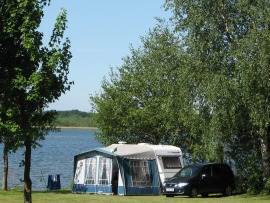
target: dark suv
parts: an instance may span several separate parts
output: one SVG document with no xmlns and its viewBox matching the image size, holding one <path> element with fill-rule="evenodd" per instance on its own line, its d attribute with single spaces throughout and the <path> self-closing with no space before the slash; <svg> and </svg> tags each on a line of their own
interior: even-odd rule
<svg viewBox="0 0 270 203">
<path fill-rule="evenodd" d="M 187 195 L 190 197 L 197 197 L 198 193 L 202 195 L 202 197 L 207 197 L 211 193 L 223 193 L 224 196 L 228 196 L 232 194 L 232 192 L 235 188 L 234 175 L 231 169 L 228 164 L 212 163 L 208 163 L 204 164 L 195 164 L 186 166 L 183 168 L 171 178 L 163 183 L 162 194 L 168 197 L 173 197 L 177 195 Z"/>
</svg>

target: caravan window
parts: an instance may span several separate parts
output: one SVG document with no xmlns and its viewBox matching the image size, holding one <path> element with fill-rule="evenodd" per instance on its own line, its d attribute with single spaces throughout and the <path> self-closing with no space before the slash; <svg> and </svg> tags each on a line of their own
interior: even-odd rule
<svg viewBox="0 0 270 203">
<path fill-rule="evenodd" d="M 149 170 L 148 163 L 147 161 L 133 160 L 131 162 L 130 160 L 131 172 L 132 178 L 132 182 L 133 186 L 140 187 L 144 187 L 151 186 L 150 178 L 150 174 Z"/>
<path fill-rule="evenodd" d="M 100 157 L 99 162 L 98 184 L 103 185 L 108 185 L 110 184 L 111 172 L 112 172 L 111 165 L 112 162 L 110 158 Z"/>
<path fill-rule="evenodd" d="M 183 167 L 181 167 L 180 158 L 178 157 L 162 157 L 163 164 L 165 169 L 179 169 Z"/>
<path fill-rule="evenodd" d="M 95 184 L 96 180 L 95 182 L 96 177 L 95 179 L 96 170 L 97 162 L 97 158 L 95 157 L 90 158 L 86 159 L 86 171 L 85 184 Z"/>
</svg>

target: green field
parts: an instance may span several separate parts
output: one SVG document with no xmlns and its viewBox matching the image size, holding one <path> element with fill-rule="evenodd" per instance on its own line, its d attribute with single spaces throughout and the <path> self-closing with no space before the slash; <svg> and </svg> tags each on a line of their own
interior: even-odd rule
<svg viewBox="0 0 270 203">
<path fill-rule="evenodd" d="M 123 196 L 103 195 L 81 194 L 73 194 L 68 190 L 59 190 L 61 191 L 53 192 L 47 191 L 33 192 L 32 196 L 33 200 L 33 203 L 46 203 L 50 202 L 54 203 L 81 203 L 85 202 L 98 203 L 103 203 L 107 202 L 112 203 L 164 203 L 164 202 L 169 203 L 202 203 L 243 203 L 264 202 L 262 203 L 270 202 L 270 196 L 256 196 L 240 195 L 236 195 L 228 197 L 224 197 L 217 195 L 213 195 L 206 198 L 200 198 L 202 197 L 195 198 L 181 197 L 167 198 L 164 196 Z M 4 191 L 0 191 L 0 202 L 7 203 L 19 203 L 23 202 L 23 192 L 19 191 L 10 191 L 6 192 Z"/>
</svg>

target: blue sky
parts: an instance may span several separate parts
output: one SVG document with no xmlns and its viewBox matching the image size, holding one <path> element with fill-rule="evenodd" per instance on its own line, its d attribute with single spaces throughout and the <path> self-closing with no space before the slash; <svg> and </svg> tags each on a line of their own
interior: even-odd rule
<svg viewBox="0 0 270 203">
<path fill-rule="evenodd" d="M 132 43 L 136 48 L 141 43 L 140 36 L 145 36 L 149 30 L 155 26 L 157 22 L 154 17 L 169 18 L 169 12 L 165 12 L 162 6 L 165 0 L 52 0 L 51 5 L 44 10 L 45 14 L 40 29 L 44 34 L 45 41 L 49 38 L 56 18 L 62 7 L 67 8 L 68 26 L 66 32 L 66 36 L 70 38 L 71 42 L 71 50 L 73 57 L 70 64 L 70 70 L 69 79 L 75 83 L 68 92 L 61 96 L 59 100 L 49 106 L 49 109 L 62 110 L 77 110 L 89 112 L 91 108 L 89 101 L 89 95 L 97 93 L 101 91 L 101 83 L 104 77 L 109 78 L 110 67 L 114 68 L 122 65 L 122 58 L 130 54 L 129 47 Z"/>
</svg>

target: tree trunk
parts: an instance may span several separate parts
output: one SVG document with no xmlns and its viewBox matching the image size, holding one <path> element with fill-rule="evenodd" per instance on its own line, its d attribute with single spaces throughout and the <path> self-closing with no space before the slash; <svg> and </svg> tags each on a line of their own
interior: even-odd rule
<svg viewBox="0 0 270 203">
<path fill-rule="evenodd" d="M 7 191 L 8 183 L 8 151 L 6 145 L 4 144 L 3 156 L 4 164 L 3 172 L 2 177 L 2 190 Z"/>
<path fill-rule="evenodd" d="M 28 140 L 26 141 L 25 142 L 25 157 L 24 174 L 24 203 L 32 203 L 32 182 L 30 177 L 31 161 L 31 142 L 32 141 Z"/>
<path fill-rule="evenodd" d="M 265 181 L 270 180 L 270 124 L 269 124 L 267 129 L 261 129 L 261 152 L 262 156 L 263 172 L 263 180 Z"/>
</svg>

